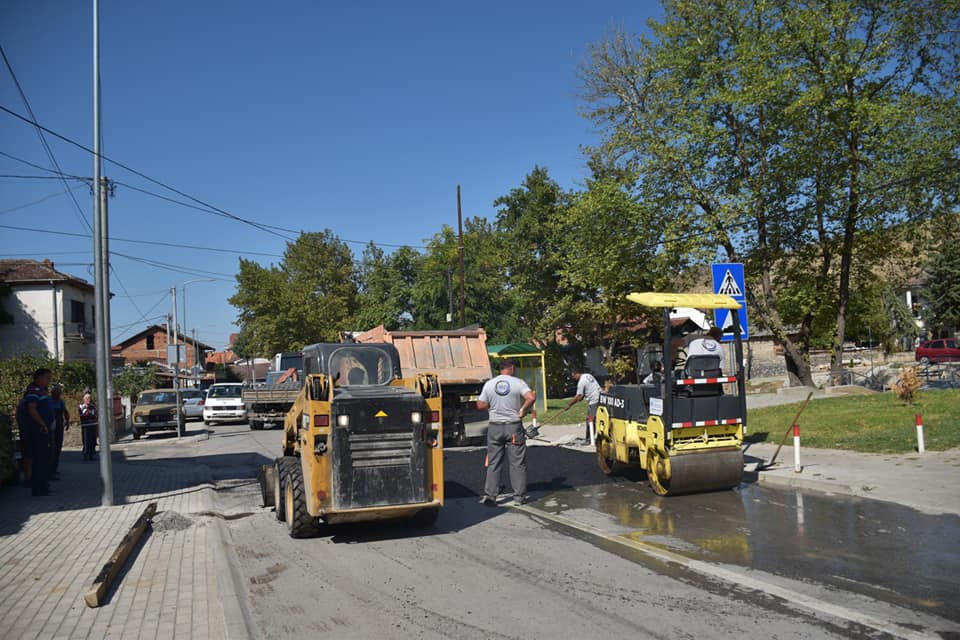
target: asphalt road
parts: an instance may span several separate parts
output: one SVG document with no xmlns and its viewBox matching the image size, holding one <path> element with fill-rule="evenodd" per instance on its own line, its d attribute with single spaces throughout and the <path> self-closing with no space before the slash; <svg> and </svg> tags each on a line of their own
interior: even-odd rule
<svg viewBox="0 0 960 640">
<path fill-rule="evenodd" d="M 198 443 L 196 462 L 212 469 L 220 510 L 238 569 L 237 582 L 246 593 L 248 622 L 262 638 L 285 638 L 300 634 L 341 638 L 586 638 L 603 637 L 710 638 L 756 636 L 771 638 L 890 637 L 959 637 L 960 517 L 930 516 L 888 503 L 809 492 L 775 490 L 746 482 L 734 491 L 662 499 L 653 494 L 640 475 L 609 479 L 600 474 L 590 453 L 558 447 L 536 447 L 529 452 L 531 503 L 521 508 L 488 508 L 476 503 L 483 476 L 481 448 L 446 450 L 447 501 L 434 528 L 420 531 L 400 522 L 328 527 L 318 539 L 292 540 L 271 510 L 261 507 L 255 471 L 277 454 L 280 431 L 251 431 L 244 425 L 210 427 L 210 439 Z"/>
</svg>

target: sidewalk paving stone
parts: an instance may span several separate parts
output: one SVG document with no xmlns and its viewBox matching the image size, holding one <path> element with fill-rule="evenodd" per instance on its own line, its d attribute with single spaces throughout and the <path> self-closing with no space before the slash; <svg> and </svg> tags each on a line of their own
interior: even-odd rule
<svg viewBox="0 0 960 640">
<path fill-rule="evenodd" d="M 215 507 L 207 467 L 169 459 L 151 460 L 142 446 L 136 458 L 126 458 L 123 446 L 116 447 L 113 457 L 115 507 L 102 507 L 99 464 L 82 461 L 80 451 L 65 450 L 60 465 L 61 480 L 51 483 L 55 494 L 45 497 L 32 497 L 29 490 L 15 485 L 0 491 L 0 635 L 3 639 L 56 638 L 201 638 L 220 639 L 229 637 L 220 595 L 219 574 L 226 571 L 221 538 L 208 514 Z M 148 531 L 122 571 L 103 607 L 88 609 L 82 597 L 135 520 L 152 500 L 158 502 L 157 528 Z M 177 526 L 164 526 L 174 515 L 179 515 Z"/>
</svg>

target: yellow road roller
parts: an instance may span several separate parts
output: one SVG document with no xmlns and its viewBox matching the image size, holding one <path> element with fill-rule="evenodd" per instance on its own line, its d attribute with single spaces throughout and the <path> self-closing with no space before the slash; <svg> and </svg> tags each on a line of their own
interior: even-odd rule
<svg viewBox="0 0 960 640">
<path fill-rule="evenodd" d="M 737 486 L 743 475 L 742 444 L 746 423 L 745 377 L 739 315 L 740 303 L 726 295 L 645 292 L 628 294 L 628 299 L 641 305 L 662 310 L 662 373 L 654 373 L 652 383 L 617 385 L 602 392 L 596 415 L 596 453 L 599 467 L 604 474 L 615 474 L 621 465 L 638 465 L 645 470 L 651 487 L 660 496 L 728 489 Z M 725 373 L 721 366 L 724 357 L 719 354 L 696 353 L 692 345 L 688 356 L 682 340 L 672 330 L 671 311 L 678 308 L 729 310 L 729 326 L 723 329 L 733 336 L 734 356 Z"/>
</svg>

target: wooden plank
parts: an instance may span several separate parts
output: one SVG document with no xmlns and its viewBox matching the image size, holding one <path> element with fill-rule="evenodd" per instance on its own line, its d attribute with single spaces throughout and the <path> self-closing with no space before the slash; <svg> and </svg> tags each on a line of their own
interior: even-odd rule
<svg viewBox="0 0 960 640">
<path fill-rule="evenodd" d="M 130 554 L 136 546 L 157 512 L 157 503 L 149 503 L 143 513 L 136 521 L 120 543 L 109 560 L 103 567 L 86 593 L 84 599 L 88 607 L 95 608 L 101 606 L 104 598 Z"/>
</svg>

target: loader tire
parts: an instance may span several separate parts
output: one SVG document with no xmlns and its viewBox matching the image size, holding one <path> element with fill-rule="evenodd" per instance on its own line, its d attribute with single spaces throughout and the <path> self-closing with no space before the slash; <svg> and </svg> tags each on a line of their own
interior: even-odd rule
<svg viewBox="0 0 960 640">
<path fill-rule="evenodd" d="M 283 522 L 286 516 L 284 505 L 284 495 L 287 470 L 293 463 L 300 463 L 296 458 L 286 456 L 275 460 L 275 473 L 276 479 L 274 485 L 274 499 L 275 515 L 277 520 Z"/>
<path fill-rule="evenodd" d="M 262 506 L 267 507 L 272 507 L 276 506 L 274 501 L 276 490 L 275 486 L 277 481 L 276 470 L 274 465 L 261 465 L 258 474 L 258 483 L 261 490 Z"/>
<path fill-rule="evenodd" d="M 306 538 L 314 536 L 319 532 L 316 523 L 316 518 L 312 517 L 307 510 L 306 497 L 301 465 L 287 465 L 287 475 L 284 482 L 284 501 L 283 508 L 285 512 L 285 519 L 290 537 L 295 538 Z"/>
</svg>

